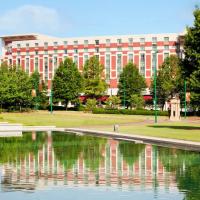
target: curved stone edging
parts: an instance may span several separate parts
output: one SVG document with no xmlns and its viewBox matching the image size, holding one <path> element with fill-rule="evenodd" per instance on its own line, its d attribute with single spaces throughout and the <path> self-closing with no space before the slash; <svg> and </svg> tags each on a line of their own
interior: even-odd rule
<svg viewBox="0 0 200 200">
<path fill-rule="evenodd" d="M 172 139 L 164 138 L 152 137 L 146 136 L 125 134 L 113 132 L 100 131 L 94 130 L 85 129 L 73 128 L 65 128 L 65 131 L 68 132 L 82 133 L 92 135 L 108 137 L 113 138 L 119 140 L 133 141 L 137 143 L 146 143 L 155 144 L 159 146 L 173 147 L 175 148 L 187 150 L 200 151 L 200 142 L 187 141 L 183 140 Z"/>
</svg>

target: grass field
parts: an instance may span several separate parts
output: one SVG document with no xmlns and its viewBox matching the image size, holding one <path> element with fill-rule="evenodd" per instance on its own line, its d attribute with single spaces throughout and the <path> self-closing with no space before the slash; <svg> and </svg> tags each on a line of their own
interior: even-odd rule
<svg viewBox="0 0 200 200">
<path fill-rule="evenodd" d="M 108 125 L 112 125 L 116 123 L 121 124 L 129 123 L 134 122 L 139 122 L 144 121 L 144 117 L 133 116 L 115 115 L 111 115 L 101 114 L 103 115 L 80 112 L 66 111 L 56 111 L 51 114 L 49 112 L 45 111 L 35 111 L 37 112 L 21 113 L 4 113 L 0 114 L 0 118 L 1 117 L 0 121 L 4 121 L 14 123 L 21 123 L 24 125 L 34 126 L 34 125 L 38 126 L 49 125 L 54 125 L 58 127 L 84 127 Z"/>
<path fill-rule="evenodd" d="M 153 116 L 145 116 L 123 115 L 115 115 L 97 114 L 85 113 L 81 112 L 63 111 L 57 111 L 52 114 L 46 111 L 37 111 L 39 112 L 21 113 L 4 113 L 0 114 L 0 121 L 5 121 L 13 123 L 21 123 L 24 125 L 36 126 L 49 125 L 54 125 L 58 127 L 76 127 L 89 128 L 98 130 L 113 131 L 113 124 L 119 124 L 119 130 L 121 133 L 125 133 L 151 136 L 169 138 L 188 140 L 195 141 L 200 141 L 200 118 L 193 120 L 189 119 L 178 122 L 169 122 L 166 117 L 160 117 L 157 125 L 153 125 Z"/>
</svg>

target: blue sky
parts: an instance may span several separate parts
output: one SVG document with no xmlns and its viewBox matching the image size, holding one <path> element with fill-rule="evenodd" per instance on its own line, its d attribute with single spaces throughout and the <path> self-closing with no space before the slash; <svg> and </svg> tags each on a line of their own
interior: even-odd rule
<svg viewBox="0 0 200 200">
<path fill-rule="evenodd" d="M 67 37 L 102 35 L 141 34 L 144 33 L 165 33 L 182 32 L 185 28 L 186 25 L 192 26 L 193 20 L 193 16 L 192 12 L 197 4 L 200 5 L 199 0 L 6 0 L 0 0 L 0 35 L 14 34 L 18 33 L 37 33 L 48 34 L 54 36 Z"/>
</svg>

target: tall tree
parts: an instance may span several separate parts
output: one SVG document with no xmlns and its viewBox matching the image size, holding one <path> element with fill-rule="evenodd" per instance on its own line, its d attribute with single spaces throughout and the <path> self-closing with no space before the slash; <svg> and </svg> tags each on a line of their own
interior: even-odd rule
<svg viewBox="0 0 200 200">
<path fill-rule="evenodd" d="M 200 109 L 200 8 L 198 7 L 197 6 L 193 13 L 194 15 L 194 23 L 193 27 L 187 27 L 187 33 L 185 36 L 185 41 L 184 45 L 185 57 L 183 64 L 183 69 L 184 75 L 188 82 L 190 87 L 191 95 L 191 104 L 195 107 L 199 109 Z"/>
<path fill-rule="evenodd" d="M 88 60 L 86 62 L 84 66 L 83 72 L 85 87 L 85 93 L 88 97 L 92 98 L 96 98 L 105 94 L 105 92 L 108 86 L 103 78 L 103 74 L 104 66 L 100 64 L 98 59 L 95 55 Z"/>
<path fill-rule="evenodd" d="M 56 71 L 53 81 L 53 93 L 54 101 L 60 101 L 65 103 L 66 108 L 67 108 L 68 102 L 71 101 L 75 100 L 83 90 L 83 78 L 78 69 L 77 65 L 69 58 L 68 58 L 63 62 L 65 63 L 62 62 L 59 67 Z"/>
<path fill-rule="evenodd" d="M 144 90 L 146 87 L 146 85 L 144 77 L 139 73 L 138 69 L 135 64 L 131 63 L 128 63 L 123 69 L 122 74 L 121 72 L 119 82 L 118 89 L 119 87 L 118 94 L 119 96 L 122 101 L 123 101 L 125 97 L 125 103 L 128 108 L 130 105 L 131 96 L 134 94 L 136 94 L 140 95 L 143 89 Z"/>
<path fill-rule="evenodd" d="M 32 98 L 31 94 L 32 88 L 31 82 L 29 77 L 28 74 L 21 69 L 20 68 L 16 70 L 16 68 L 11 66 L 10 67 L 4 64 L 0 67 L 0 101 L 2 106 L 5 106 L 9 108 L 11 106 L 17 108 L 17 107 L 21 109 L 21 107 L 29 107 L 32 103 Z"/>
<path fill-rule="evenodd" d="M 158 72 L 157 79 L 157 93 L 158 103 L 160 106 L 162 110 L 166 101 L 174 96 L 178 93 L 179 95 L 181 90 L 181 89 L 183 86 L 183 82 L 181 76 L 181 72 L 180 61 L 178 57 L 174 55 L 171 55 L 171 56 L 165 59 Z M 152 93 L 154 96 L 154 89 L 153 91 L 154 83 L 152 79 L 151 88 Z"/>
</svg>

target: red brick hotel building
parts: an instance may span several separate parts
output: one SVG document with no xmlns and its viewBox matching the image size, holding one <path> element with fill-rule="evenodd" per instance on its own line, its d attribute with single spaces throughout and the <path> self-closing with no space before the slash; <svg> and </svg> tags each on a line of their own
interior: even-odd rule
<svg viewBox="0 0 200 200">
<path fill-rule="evenodd" d="M 77 65 L 80 71 L 82 71 L 85 61 L 90 57 L 96 55 L 99 59 L 99 60 L 105 67 L 104 71 L 106 80 L 109 85 L 108 94 L 117 94 L 118 79 L 123 67 L 130 61 L 137 65 L 141 74 L 145 77 L 147 84 L 149 85 L 155 67 L 159 67 L 167 56 L 176 54 L 181 57 L 182 48 L 183 34 L 171 34 L 154 34 L 136 35 L 114 36 L 102 36 L 74 38 L 59 38 L 36 34 L 9 35 L 1 37 L 2 41 L 2 57 L 1 61 L 6 61 L 10 65 L 22 66 L 23 69 L 29 74 L 33 73 L 35 69 L 38 70 L 42 80 L 45 80 L 48 84 L 48 88 L 50 88 L 52 78 L 53 78 L 55 71 L 61 61 L 68 57 L 72 58 Z M 144 94 L 148 95 L 149 93 L 148 88 Z"/>
</svg>

